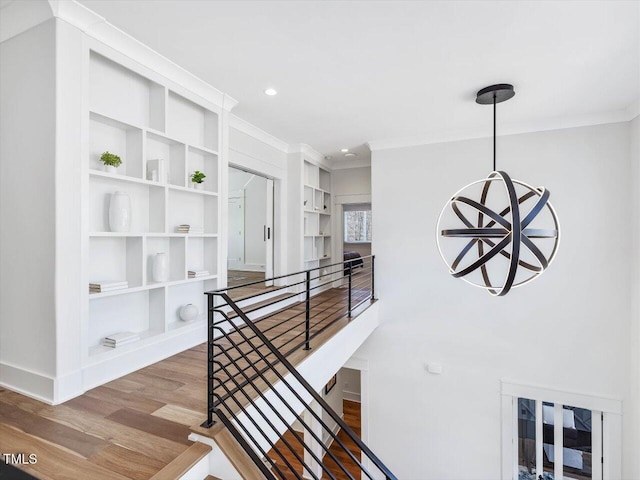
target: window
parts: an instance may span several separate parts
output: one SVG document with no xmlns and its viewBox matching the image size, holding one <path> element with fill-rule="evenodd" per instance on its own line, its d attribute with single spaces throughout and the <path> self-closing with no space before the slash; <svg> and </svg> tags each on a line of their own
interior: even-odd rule
<svg viewBox="0 0 640 480">
<path fill-rule="evenodd" d="M 370 243 L 372 238 L 372 220 L 371 209 L 369 205 L 356 205 L 352 206 L 345 206 L 344 217 L 344 243 Z"/>
<path fill-rule="evenodd" d="M 622 476 L 622 402 L 618 400 L 502 381 L 502 469 L 501 480 L 619 480 Z"/>
<path fill-rule="evenodd" d="M 518 415 L 517 430 L 517 467 L 519 480 L 554 480 L 561 473 L 565 479 L 591 480 L 595 477 L 601 478 L 601 473 L 594 475 L 594 468 L 602 469 L 602 464 L 593 458 L 592 420 L 595 415 L 600 423 L 601 419 L 599 412 L 594 413 L 590 410 L 545 402 L 541 402 L 541 411 L 535 400 L 518 398 L 517 403 Z M 562 465 L 556 465 L 556 454 L 562 452 Z M 555 419 L 561 420 L 563 427 L 555 429 Z M 597 452 L 599 458 L 602 452 Z"/>
</svg>

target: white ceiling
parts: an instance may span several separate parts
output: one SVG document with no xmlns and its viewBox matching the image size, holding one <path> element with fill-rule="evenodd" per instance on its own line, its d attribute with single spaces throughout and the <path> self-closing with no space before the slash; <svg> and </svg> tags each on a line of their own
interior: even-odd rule
<svg viewBox="0 0 640 480">
<path fill-rule="evenodd" d="M 514 84 L 517 97 L 499 107 L 499 124 L 502 128 L 543 129 L 551 126 L 587 124 L 632 115 L 637 107 L 640 89 L 640 1 L 410 1 L 334 1 L 80 0 L 85 5 L 131 35 L 241 102 L 233 113 L 288 143 L 307 143 L 319 151 L 342 161 L 341 147 L 359 148 L 360 158 L 369 154 L 365 142 L 412 138 L 442 138 L 473 132 L 491 132 L 491 108 L 475 105 L 475 92 L 486 85 L 505 82 Z M 266 87 L 275 87 L 280 93 L 272 98 L 263 94 Z"/>
</svg>

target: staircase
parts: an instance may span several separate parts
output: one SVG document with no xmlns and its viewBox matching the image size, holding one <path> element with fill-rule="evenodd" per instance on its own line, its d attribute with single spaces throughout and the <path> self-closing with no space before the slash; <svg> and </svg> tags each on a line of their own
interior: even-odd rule
<svg viewBox="0 0 640 480">
<path fill-rule="evenodd" d="M 229 289 L 207 292 L 208 300 L 208 406 L 207 419 L 200 428 L 193 429 L 197 438 L 208 441 L 224 454 L 242 479 L 351 479 L 396 479 L 394 475 L 329 405 L 293 364 L 310 355 L 312 350 L 341 328 L 346 330 L 354 317 L 374 303 L 374 256 L 363 258 L 363 265 L 356 270 L 349 262 L 301 272 L 272 279 L 280 292 L 271 301 L 263 302 L 257 308 L 241 307 L 231 298 Z M 271 313 L 251 318 L 251 313 L 268 308 Z M 304 433 L 297 432 L 291 427 L 295 420 L 302 426 Z M 329 419 L 336 423 L 341 435 L 331 429 L 327 423 Z M 331 450 L 322 439 L 328 436 L 334 444 Z"/>
</svg>

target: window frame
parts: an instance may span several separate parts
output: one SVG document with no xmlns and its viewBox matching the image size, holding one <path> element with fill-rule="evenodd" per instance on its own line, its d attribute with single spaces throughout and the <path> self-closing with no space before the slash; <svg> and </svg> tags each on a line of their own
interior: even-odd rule
<svg viewBox="0 0 640 480">
<path fill-rule="evenodd" d="M 614 480 L 622 477 L 622 402 L 619 400 L 557 390 L 549 388 L 531 386 L 501 381 L 502 421 L 502 457 L 501 480 L 518 480 L 518 398 L 536 400 L 536 416 L 542 418 L 542 403 L 546 402 L 554 404 L 554 418 L 555 438 L 562 438 L 563 432 L 562 410 L 564 405 L 592 410 L 592 418 L 601 417 L 603 422 L 593 422 L 592 439 L 594 452 L 599 449 L 602 459 L 602 469 L 593 469 L 592 480 Z M 555 480 L 561 480 L 563 476 L 563 462 L 562 443 L 557 442 L 554 452 L 556 470 L 554 476 Z M 537 461 L 541 463 L 541 451 Z"/>
<path fill-rule="evenodd" d="M 357 204 L 359 205 L 354 205 L 349 208 L 343 208 L 347 206 L 343 206 L 342 219 L 342 237 L 343 243 L 350 244 L 372 244 L 372 228 L 371 230 L 371 237 L 369 240 L 361 241 L 351 241 L 347 240 L 347 234 L 348 230 L 346 217 L 348 213 L 353 212 L 370 212 L 371 219 L 370 222 L 372 227 L 372 210 L 370 205 L 364 204 Z M 366 215 L 365 217 L 365 234 L 366 232 Z"/>
</svg>

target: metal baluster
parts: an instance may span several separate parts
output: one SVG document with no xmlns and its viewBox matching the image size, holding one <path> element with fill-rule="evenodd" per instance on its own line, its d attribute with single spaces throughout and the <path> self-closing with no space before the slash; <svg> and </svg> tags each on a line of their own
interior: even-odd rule
<svg viewBox="0 0 640 480">
<path fill-rule="evenodd" d="M 375 299 L 375 256 L 374 254 L 371 258 L 371 300 L 374 301 Z"/>
<path fill-rule="evenodd" d="M 213 419 L 213 412 L 214 408 L 213 401 L 213 397 L 214 359 L 214 296 L 208 293 L 207 298 L 208 312 L 207 316 L 208 320 L 208 344 L 207 348 L 208 364 L 208 372 L 207 407 L 207 419 L 201 426 L 206 428 L 210 428 L 216 423 Z"/>
<path fill-rule="evenodd" d="M 348 273 L 348 318 L 352 318 L 352 262 L 349 262 Z"/>
<path fill-rule="evenodd" d="M 310 296 L 311 278 L 311 274 L 310 270 L 306 270 L 306 301 L 305 324 L 305 345 L 304 350 L 311 350 L 310 343 Z"/>
</svg>

